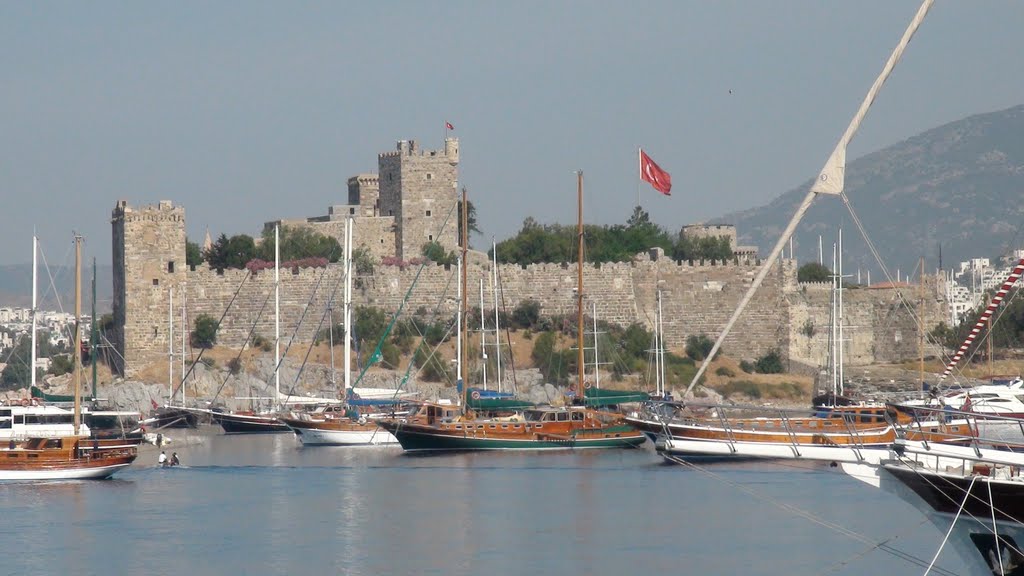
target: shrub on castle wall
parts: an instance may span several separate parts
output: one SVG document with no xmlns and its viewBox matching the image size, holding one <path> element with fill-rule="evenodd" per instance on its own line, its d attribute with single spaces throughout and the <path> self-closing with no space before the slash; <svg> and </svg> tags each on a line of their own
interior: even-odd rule
<svg viewBox="0 0 1024 576">
<path fill-rule="evenodd" d="M 300 259 L 281 262 L 280 269 L 313 268 L 326 268 L 329 259 L 320 257 L 309 257 Z M 248 262 L 245 267 L 254 274 L 261 270 L 274 269 L 276 264 L 272 261 L 267 261 L 259 259 L 253 259 Z"/>
<path fill-rule="evenodd" d="M 196 318 L 195 327 L 190 336 L 192 346 L 199 348 L 212 348 L 217 340 L 217 332 L 219 325 L 218 321 L 211 316 L 205 314 L 201 314 Z"/>
<path fill-rule="evenodd" d="M 416 257 L 409 260 L 404 260 L 398 257 L 385 257 L 381 259 L 381 265 L 396 267 L 402 270 L 410 266 L 419 266 L 424 262 L 424 258 Z"/>
</svg>

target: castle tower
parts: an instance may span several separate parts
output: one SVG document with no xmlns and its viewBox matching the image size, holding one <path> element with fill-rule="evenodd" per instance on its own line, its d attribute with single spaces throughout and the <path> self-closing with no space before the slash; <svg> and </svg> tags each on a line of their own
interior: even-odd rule
<svg viewBox="0 0 1024 576">
<path fill-rule="evenodd" d="M 375 174 L 360 174 L 349 178 L 347 182 L 348 190 L 348 205 L 351 207 L 359 206 L 356 215 L 363 216 L 374 217 L 380 215 L 379 194 L 379 177 Z"/>
<path fill-rule="evenodd" d="M 186 240 L 184 207 L 174 207 L 170 201 L 162 201 L 157 205 L 134 209 L 121 199 L 112 212 L 114 345 L 117 352 L 115 370 L 129 377 L 149 363 L 168 358 L 169 328 L 168 323 L 170 290 L 174 290 L 174 306 L 178 310 L 186 278 Z M 180 313 L 174 312 L 174 340 L 179 341 L 181 333 Z"/>
<path fill-rule="evenodd" d="M 453 208 L 458 202 L 457 184 L 459 155 L 458 139 L 447 137 L 443 150 L 421 151 L 415 141 L 398 141 L 397 151 L 379 154 L 379 216 L 393 216 L 395 220 L 395 236 L 396 256 L 404 260 L 420 256 L 424 243 L 438 241 L 446 251 L 454 251 L 457 245 L 458 217 Z"/>
</svg>

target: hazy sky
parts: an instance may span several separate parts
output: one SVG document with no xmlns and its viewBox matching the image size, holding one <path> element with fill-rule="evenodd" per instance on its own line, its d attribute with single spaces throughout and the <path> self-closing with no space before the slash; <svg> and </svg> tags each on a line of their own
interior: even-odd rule
<svg viewBox="0 0 1024 576">
<path fill-rule="evenodd" d="M 671 198 L 643 185 L 640 199 L 655 221 L 671 229 L 765 203 L 817 173 L 919 4 L 915 0 L 676 2 L 25 2 L 0 1 L 0 263 L 28 262 L 34 226 L 51 263 L 67 263 L 72 229 L 86 236 L 86 254 L 110 263 L 110 212 L 118 198 L 137 206 L 168 199 L 185 206 L 189 239 L 201 241 L 204 232 L 257 235 L 266 220 L 326 214 L 327 205 L 347 202 L 346 178 L 376 169 L 376 157 L 402 139 L 417 139 L 427 149 L 441 148 L 446 120 L 461 140 L 461 179 L 477 209 L 484 242 L 514 235 L 527 215 L 546 223 L 575 221 L 575 169 L 585 170 L 588 222 L 625 222 L 637 198 L 637 146 L 643 147 L 674 178 Z M 1024 2 L 938 0 L 848 151 L 852 159 L 946 122 L 1024 102 Z"/>
</svg>

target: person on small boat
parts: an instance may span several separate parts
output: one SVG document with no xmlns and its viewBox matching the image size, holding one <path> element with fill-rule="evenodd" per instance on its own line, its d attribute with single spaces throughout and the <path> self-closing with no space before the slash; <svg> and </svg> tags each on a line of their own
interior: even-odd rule
<svg viewBox="0 0 1024 576">
<path fill-rule="evenodd" d="M 166 466 L 167 464 L 167 457 L 165 452 L 163 451 L 162 450 L 158 458 L 158 465 L 162 466 Z"/>
</svg>

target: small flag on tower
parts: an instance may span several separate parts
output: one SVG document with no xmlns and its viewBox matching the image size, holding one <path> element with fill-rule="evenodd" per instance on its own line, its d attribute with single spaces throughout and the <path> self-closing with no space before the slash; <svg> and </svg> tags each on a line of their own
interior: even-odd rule
<svg viewBox="0 0 1024 576">
<path fill-rule="evenodd" d="M 672 185 L 670 174 L 662 169 L 645 153 L 641 149 L 639 153 L 640 157 L 640 167 L 641 179 L 651 184 L 653 188 L 665 195 L 670 195 Z"/>
<path fill-rule="evenodd" d="M 454 126 L 449 122 L 446 121 L 446 129 L 449 130 L 454 130 Z"/>
</svg>

